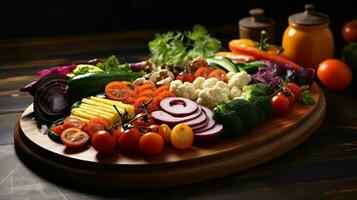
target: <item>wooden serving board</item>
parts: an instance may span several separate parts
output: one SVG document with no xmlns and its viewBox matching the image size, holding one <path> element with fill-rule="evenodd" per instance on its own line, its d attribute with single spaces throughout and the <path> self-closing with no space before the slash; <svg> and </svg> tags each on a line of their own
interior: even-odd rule
<svg viewBox="0 0 357 200">
<path fill-rule="evenodd" d="M 313 84 L 311 89 L 313 96 L 317 103 L 312 106 L 296 104 L 288 115 L 282 118 L 275 118 L 248 130 L 240 137 L 222 139 L 211 146 L 195 146 L 187 150 L 177 150 L 167 146 L 162 154 L 154 157 L 145 157 L 141 155 L 125 155 L 119 152 L 113 155 L 100 155 L 89 145 L 80 149 L 72 150 L 51 140 L 44 133 L 46 129 L 33 119 L 33 109 L 32 104 L 25 110 L 14 132 L 16 149 L 20 157 L 30 166 L 41 173 L 50 177 L 55 175 L 57 179 L 77 184 L 100 187 L 121 188 L 143 188 L 166 187 L 190 184 L 231 174 L 250 168 L 279 156 L 295 147 L 307 138 L 320 127 L 325 115 L 326 100 L 323 93 L 317 85 Z"/>
</svg>

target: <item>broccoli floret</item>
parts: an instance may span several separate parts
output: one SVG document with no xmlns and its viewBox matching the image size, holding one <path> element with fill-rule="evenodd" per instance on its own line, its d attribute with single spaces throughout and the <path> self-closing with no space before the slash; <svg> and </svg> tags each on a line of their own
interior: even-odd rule
<svg viewBox="0 0 357 200">
<path fill-rule="evenodd" d="M 242 121 L 235 111 L 231 110 L 227 110 L 226 104 L 224 103 L 216 106 L 213 110 L 214 115 L 213 117 L 216 122 L 219 123 L 223 124 L 224 128 L 224 134 L 227 135 L 233 136 L 234 135 L 238 135 L 242 133 L 244 128 L 243 122 Z"/>
<path fill-rule="evenodd" d="M 256 109 L 254 105 L 250 102 L 246 100 L 242 99 L 235 99 L 229 102 L 228 102 L 226 106 L 228 110 L 234 110 L 241 119 L 243 123 L 244 127 L 249 127 L 254 125 L 257 124 L 258 120 L 258 117 Z"/>
<path fill-rule="evenodd" d="M 268 85 L 261 83 L 257 83 L 259 84 L 254 84 L 248 85 L 243 87 L 243 95 L 244 99 L 249 100 L 253 97 L 256 96 L 267 96 L 271 93 L 271 89 Z"/>
<path fill-rule="evenodd" d="M 265 115 L 265 119 L 268 119 L 272 117 L 273 111 L 271 104 L 270 98 L 265 96 L 255 96 L 251 98 L 250 97 L 250 101 L 259 111 L 259 109 L 263 111 Z M 260 119 L 259 121 L 261 121 Z M 259 113 L 258 114 L 259 116 Z"/>
<path fill-rule="evenodd" d="M 264 111 L 258 107 L 256 107 L 256 109 L 258 117 L 258 122 L 263 122 L 267 119 L 266 115 Z"/>
</svg>

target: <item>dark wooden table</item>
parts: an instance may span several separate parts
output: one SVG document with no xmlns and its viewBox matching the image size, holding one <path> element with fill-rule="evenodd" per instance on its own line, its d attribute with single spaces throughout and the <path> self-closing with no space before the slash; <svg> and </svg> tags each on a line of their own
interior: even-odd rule
<svg viewBox="0 0 357 200">
<path fill-rule="evenodd" d="M 301 145 L 279 158 L 254 168 L 234 175 L 184 187 L 149 190 L 117 190 L 113 191 L 95 190 L 73 186 L 69 183 L 51 182 L 35 173 L 20 161 L 13 146 L 13 131 L 16 122 L 25 108 L 32 102 L 32 96 L 18 92 L 19 88 L 36 77 L 36 71 L 51 66 L 83 62 L 96 57 L 105 57 L 111 54 L 117 54 L 122 62 L 144 60 L 148 53 L 147 43 L 154 35 L 156 31 L 146 30 L 147 31 L 104 34 L 4 40 L 0 40 L 0 199 L 77 199 L 104 199 L 159 197 L 183 199 L 188 198 L 223 199 L 357 199 L 357 98 L 356 87 L 350 87 L 347 91 L 339 92 L 324 90 L 327 98 L 327 114 L 325 120 L 320 129 Z M 234 37 L 237 28 L 233 26 L 224 26 L 210 30 L 224 42 Z M 61 174 L 52 174 L 57 177 Z"/>
</svg>

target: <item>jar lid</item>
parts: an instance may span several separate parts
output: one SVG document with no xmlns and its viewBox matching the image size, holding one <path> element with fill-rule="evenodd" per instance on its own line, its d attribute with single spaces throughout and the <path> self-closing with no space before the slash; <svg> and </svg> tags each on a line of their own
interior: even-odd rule
<svg viewBox="0 0 357 200">
<path fill-rule="evenodd" d="M 264 10 L 259 8 L 257 8 L 249 10 L 249 14 L 252 16 L 244 18 L 239 21 L 239 25 L 242 26 L 249 28 L 264 28 L 271 27 L 273 23 L 273 20 L 269 18 L 263 16 L 264 14 Z"/>
<path fill-rule="evenodd" d="M 288 17 L 289 22 L 300 25 L 320 25 L 325 24 L 329 22 L 329 17 L 325 14 L 318 12 L 315 11 L 315 6 L 312 4 L 308 4 L 306 5 L 305 6 L 305 11 L 303 12 L 292 15 Z"/>
</svg>

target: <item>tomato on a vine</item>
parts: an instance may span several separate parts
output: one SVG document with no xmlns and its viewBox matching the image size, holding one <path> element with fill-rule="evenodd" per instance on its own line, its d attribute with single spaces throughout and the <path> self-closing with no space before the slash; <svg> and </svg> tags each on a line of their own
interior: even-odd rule
<svg viewBox="0 0 357 200">
<path fill-rule="evenodd" d="M 276 115 L 283 116 L 287 114 L 290 110 L 291 106 L 290 107 L 290 102 L 288 98 L 282 94 L 277 94 L 272 98 L 271 102 L 273 110 Z"/>
<path fill-rule="evenodd" d="M 117 143 L 116 138 L 107 131 L 103 130 L 100 130 L 95 133 L 94 134 L 92 138 L 92 144 L 94 148 L 95 149 L 100 153 L 111 153 L 115 151 L 116 145 Z"/>
<path fill-rule="evenodd" d="M 126 152 L 139 152 L 140 149 L 139 144 L 140 139 L 142 135 L 142 133 L 138 127 L 132 127 L 126 130 L 122 129 L 124 131 L 118 134 L 120 134 L 118 138 L 118 144 L 120 149 Z"/>
<path fill-rule="evenodd" d="M 139 113 L 134 117 L 135 120 L 133 121 L 133 125 L 144 128 L 150 127 L 148 126 L 155 124 L 155 120 L 154 119 L 150 114 L 146 114 L 143 112 Z"/>
</svg>

